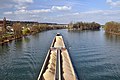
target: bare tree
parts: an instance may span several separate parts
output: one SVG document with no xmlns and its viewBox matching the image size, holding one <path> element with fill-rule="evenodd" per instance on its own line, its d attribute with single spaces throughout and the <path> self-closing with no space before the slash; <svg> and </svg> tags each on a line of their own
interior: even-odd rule
<svg viewBox="0 0 120 80">
<path fill-rule="evenodd" d="M 22 35 L 22 28 L 20 23 L 14 23 L 13 26 L 14 34 L 15 38 L 20 38 Z"/>
<path fill-rule="evenodd" d="M 107 22 L 105 25 L 105 32 L 107 33 L 120 34 L 120 23 L 112 21 L 111 22 Z"/>
</svg>

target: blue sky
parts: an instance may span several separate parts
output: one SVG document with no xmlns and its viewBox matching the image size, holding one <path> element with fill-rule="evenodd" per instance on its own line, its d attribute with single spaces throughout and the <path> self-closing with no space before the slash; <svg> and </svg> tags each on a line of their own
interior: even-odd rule
<svg viewBox="0 0 120 80">
<path fill-rule="evenodd" d="M 104 24 L 109 21 L 115 21 L 120 22 L 120 0 L 0 0 L 0 19 L 4 19 L 2 18 L 5 17 L 9 20 L 14 20 L 31 21 L 44 22 L 61 23 L 67 23 L 81 21 L 90 22 L 94 21 L 100 23 L 100 24 Z"/>
</svg>

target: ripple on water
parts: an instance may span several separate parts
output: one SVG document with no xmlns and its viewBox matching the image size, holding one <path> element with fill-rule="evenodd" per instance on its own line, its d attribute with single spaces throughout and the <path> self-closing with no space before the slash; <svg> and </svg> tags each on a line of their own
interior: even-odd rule
<svg viewBox="0 0 120 80">
<path fill-rule="evenodd" d="M 102 31 L 93 31 L 73 32 L 69 32 L 66 30 L 55 30 L 51 31 L 45 31 L 38 34 L 29 36 L 27 39 L 23 40 L 12 41 L 10 44 L 0 47 L 0 80 L 36 80 L 48 50 L 53 39 L 57 32 L 63 33 L 62 34 L 63 36 L 70 53 L 71 58 L 73 63 L 73 65 L 77 73 L 80 80 L 120 80 L 120 53 L 119 55 L 120 49 L 120 38 L 115 38 L 114 36 L 114 40 L 112 37 L 108 38 Z"/>
<path fill-rule="evenodd" d="M 13 67 L 14 72 L 17 73 L 15 72 L 19 73 L 17 75 L 21 75 L 25 76 L 25 79 L 27 77 L 28 79 L 28 76 L 30 80 L 32 80 L 33 77 L 38 75 L 35 74 L 36 70 L 37 65 L 36 67 L 37 64 L 36 55 L 35 57 L 36 52 L 35 51 L 33 55 L 31 51 L 24 51 L 24 55 L 23 56 L 19 56 L 19 57 L 14 59 L 13 62 L 14 62 Z M 19 76 L 15 76 L 17 77 Z"/>
<path fill-rule="evenodd" d="M 106 80 L 106 78 L 109 80 L 109 78 L 112 78 L 112 80 L 117 80 L 115 79 L 114 78 L 114 77 L 118 79 L 119 79 L 119 76 L 118 76 L 120 73 L 119 74 L 115 71 L 116 70 L 111 68 L 115 67 L 115 64 L 112 64 L 108 62 L 109 63 L 105 63 L 105 62 L 101 64 L 94 64 L 90 65 L 90 63 L 87 65 L 82 65 L 79 67 L 80 69 L 81 74 L 78 75 L 83 76 L 81 78 L 82 80 L 86 79 L 87 80 L 87 79 L 92 80 Z"/>
</svg>

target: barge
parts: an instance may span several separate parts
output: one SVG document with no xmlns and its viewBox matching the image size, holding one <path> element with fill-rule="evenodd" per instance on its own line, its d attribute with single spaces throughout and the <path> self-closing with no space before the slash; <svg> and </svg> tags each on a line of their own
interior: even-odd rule
<svg viewBox="0 0 120 80">
<path fill-rule="evenodd" d="M 49 50 L 46 57 L 40 72 L 37 80 L 78 80 L 78 79 L 74 70 L 69 54 L 65 46 L 63 38 L 61 35 L 62 34 L 57 33 L 57 34 L 53 40 L 53 41 Z"/>
</svg>

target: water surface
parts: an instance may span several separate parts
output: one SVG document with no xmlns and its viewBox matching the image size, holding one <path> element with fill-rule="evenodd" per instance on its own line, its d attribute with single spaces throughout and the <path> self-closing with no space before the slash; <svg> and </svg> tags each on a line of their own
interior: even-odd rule
<svg viewBox="0 0 120 80">
<path fill-rule="evenodd" d="M 42 65 L 52 41 L 57 32 L 63 33 L 61 34 L 63 35 L 66 45 L 66 46 L 69 52 L 75 69 L 79 79 L 82 80 L 120 80 L 120 37 L 115 35 L 113 36 L 105 34 L 103 30 L 97 31 L 80 31 L 82 32 L 76 31 L 69 31 L 62 29 L 64 30 L 57 30 L 45 31 L 38 34 L 29 36 L 21 39 L 19 40 L 13 41 L 9 43 L 4 45 L 5 46 L 0 46 L 0 80 L 36 80 Z"/>
</svg>

